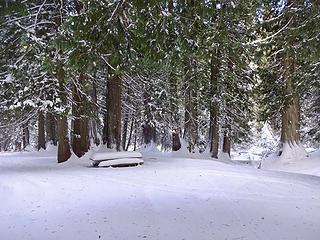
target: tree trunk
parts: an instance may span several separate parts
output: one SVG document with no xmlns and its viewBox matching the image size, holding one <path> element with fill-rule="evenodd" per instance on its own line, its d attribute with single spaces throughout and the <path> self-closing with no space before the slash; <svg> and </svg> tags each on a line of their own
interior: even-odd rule
<svg viewBox="0 0 320 240">
<path fill-rule="evenodd" d="M 71 154 L 69 141 L 68 132 L 68 128 L 67 117 L 65 116 L 60 116 L 58 119 L 58 163 L 64 162 L 68 160 L 70 158 Z"/>
<path fill-rule="evenodd" d="M 15 151 L 20 152 L 22 150 L 21 147 L 21 141 L 18 140 L 18 138 L 15 142 Z"/>
<path fill-rule="evenodd" d="M 176 130 L 175 128 L 172 134 L 172 151 L 179 151 L 177 150 L 181 149 L 180 133 L 180 129 L 178 127 Z"/>
<path fill-rule="evenodd" d="M 53 113 L 47 112 L 46 115 L 46 124 L 45 122 L 46 128 L 46 142 L 48 142 L 56 146 L 57 144 L 57 130 L 56 121 L 55 117 Z"/>
<path fill-rule="evenodd" d="M 114 75 L 113 77 L 108 80 L 107 87 L 107 114 L 106 125 L 107 123 L 106 132 L 106 138 L 107 148 L 113 148 L 115 147 L 117 151 L 121 151 L 121 83 L 122 85 L 121 77 L 117 75 Z"/>
<path fill-rule="evenodd" d="M 85 75 L 81 73 L 79 77 L 78 81 L 73 84 L 73 97 L 72 110 L 73 120 L 72 143 L 72 148 L 74 153 L 79 157 L 83 156 L 87 152 L 89 148 L 89 139 L 88 132 L 89 134 L 88 121 L 88 117 L 86 117 L 86 103 L 85 98 L 81 92 L 81 88 L 84 86 Z"/>
<path fill-rule="evenodd" d="M 230 129 L 226 129 L 224 130 L 223 145 L 223 153 L 227 153 L 230 158 L 231 147 L 231 143 L 229 133 L 230 135 L 229 130 Z"/>
<path fill-rule="evenodd" d="M 296 88 L 294 80 L 293 75 L 295 71 L 295 61 L 293 53 L 287 52 L 284 61 L 284 66 L 285 70 L 284 77 L 285 84 L 284 95 L 287 99 L 285 99 L 285 103 L 282 112 L 282 121 L 281 136 L 281 140 L 282 144 L 287 143 L 291 146 L 300 144 L 300 107 L 299 96 L 295 88 Z"/>
<path fill-rule="evenodd" d="M 142 127 L 143 129 L 143 133 L 144 143 L 147 145 L 151 143 L 152 142 L 156 142 L 156 136 L 157 138 L 156 130 L 155 125 L 154 127 L 152 113 L 154 110 L 151 106 L 150 108 L 151 98 L 151 94 L 153 91 L 153 89 L 147 89 L 144 93 L 144 101 L 145 117 L 146 121 L 144 123 Z"/>
<path fill-rule="evenodd" d="M 64 162 L 66 161 L 70 158 L 71 154 L 69 141 L 67 116 L 68 112 L 67 103 L 67 99 L 65 89 L 65 85 L 64 81 L 65 76 L 63 67 L 62 62 L 59 62 L 57 66 L 57 77 L 59 84 L 59 96 L 61 100 L 61 107 L 66 109 L 57 117 L 58 121 L 57 122 L 57 129 L 58 135 L 57 133 L 58 141 L 58 155 L 57 157 L 58 163 Z"/>
<path fill-rule="evenodd" d="M 23 131 L 22 137 L 23 149 L 25 149 L 30 143 L 29 138 L 30 140 L 30 135 L 28 125 L 28 121 L 22 125 L 22 133 Z"/>
<path fill-rule="evenodd" d="M 93 110 L 93 116 L 94 116 L 91 120 L 91 132 L 94 144 L 97 146 L 100 144 L 100 139 L 98 138 L 97 127 L 98 112 L 97 107 L 97 92 L 96 85 L 96 81 L 94 78 L 92 85 L 92 92 Z"/>
<path fill-rule="evenodd" d="M 134 151 L 136 151 L 137 143 L 137 124 L 136 121 L 134 126 L 135 126 L 134 134 L 135 132 L 134 143 Z"/>
<path fill-rule="evenodd" d="M 178 106 L 177 99 L 178 89 L 177 82 L 177 78 L 171 72 L 170 81 L 170 93 L 171 101 L 170 99 L 171 111 L 171 116 L 173 128 L 172 135 L 172 151 L 177 151 L 181 148 L 180 133 L 181 132 L 180 129 L 179 125 L 180 119 Z"/>
<path fill-rule="evenodd" d="M 143 126 L 143 131 L 144 143 L 147 145 L 151 143 L 152 142 L 156 142 L 156 132 L 155 128 L 150 125 L 149 123 L 145 123 Z"/>
<path fill-rule="evenodd" d="M 43 112 L 40 109 L 38 112 L 38 146 L 38 150 L 47 148 L 46 147 L 45 144 L 45 121 Z"/>
<path fill-rule="evenodd" d="M 124 118 L 123 130 L 122 139 L 122 150 L 125 150 L 126 148 L 127 137 L 128 127 L 128 114 L 126 114 Z"/>
<path fill-rule="evenodd" d="M 214 57 L 213 53 L 212 52 L 211 63 L 211 77 L 210 75 L 211 93 L 213 97 L 213 98 L 210 105 L 210 141 L 210 149 L 211 157 L 214 158 L 218 158 L 219 140 L 219 125 L 218 120 L 219 116 L 218 95 L 218 79 L 219 69 L 218 58 L 219 58 L 218 54 Z"/>
<path fill-rule="evenodd" d="M 171 117 L 173 122 L 172 139 L 172 151 L 178 151 L 181 147 L 180 132 L 181 134 L 180 123 L 180 119 L 178 105 L 177 101 L 178 89 L 178 83 L 177 78 L 174 73 L 175 69 L 174 70 L 174 65 L 172 62 L 172 68 L 170 76 L 170 93 Z M 169 27 L 169 42 L 172 47 L 175 43 L 175 28 L 174 24 L 170 24 Z M 174 13 L 174 1 L 172 0 L 168 0 L 168 11 L 172 16 Z"/>
<path fill-rule="evenodd" d="M 128 151 L 128 149 L 131 143 L 132 136 L 134 124 L 134 121 L 135 123 L 134 119 L 132 119 L 130 127 L 130 130 L 127 144 L 125 150 Z"/>
<path fill-rule="evenodd" d="M 197 142 L 198 135 L 197 128 L 198 128 L 197 121 L 197 108 L 196 106 L 197 102 L 196 98 L 197 96 L 195 82 L 197 81 L 194 79 L 196 76 L 194 62 L 192 59 L 188 59 L 185 66 L 186 66 L 185 70 L 186 74 L 186 79 L 185 84 L 186 82 L 185 104 L 185 119 L 184 134 L 184 138 L 188 144 L 188 148 L 189 152 L 194 152 Z"/>
</svg>

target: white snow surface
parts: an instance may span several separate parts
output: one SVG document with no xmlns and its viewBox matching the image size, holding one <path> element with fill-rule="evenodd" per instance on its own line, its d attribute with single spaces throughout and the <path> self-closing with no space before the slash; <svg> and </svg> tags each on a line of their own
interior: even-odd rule
<svg viewBox="0 0 320 240">
<path fill-rule="evenodd" d="M 90 168 L 90 153 L 79 159 L 74 156 L 66 163 L 56 164 L 55 149 L 51 147 L 49 151 L 18 153 L 0 153 L 0 240 L 18 240 L 68 239 L 87 240 L 99 239 L 118 240 L 134 239 L 185 240 L 244 239 L 259 240 L 279 239 L 284 240 L 319 240 L 320 232 L 320 176 L 265 170 L 259 170 L 249 166 L 233 165 L 211 160 L 179 158 L 170 154 L 143 152 L 144 165 L 131 168 Z M 312 163 L 320 167 L 315 157 Z"/>
<path fill-rule="evenodd" d="M 320 149 L 307 154 L 307 153 L 302 147 L 297 147 L 292 150 L 292 152 L 286 150 L 285 154 L 279 157 L 274 155 L 272 155 L 268 158 L 262 161 L 262 168 L 265 169 L 290 172 L 306 174 L 311 175 L 315 175 L 320 177 Z"/>
</svg>

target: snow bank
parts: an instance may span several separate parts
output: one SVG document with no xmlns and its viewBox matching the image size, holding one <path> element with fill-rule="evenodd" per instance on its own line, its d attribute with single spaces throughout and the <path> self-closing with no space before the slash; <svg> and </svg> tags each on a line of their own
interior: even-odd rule
<svg viewBox="0 0 320 240">
<path fill-rule="evenodd" d="M 143 155 L 139 152 L 96 152 L 91 155 L 90 159 L 94 161 L 110 160 L 115 159 L 122 159 L 137 158 L 141 158 L 142 156 Z"/>
<path fill-rule="evenodd" d="M 290 147 L 290 146 L 286 144 L 283 149 L 281 156 L 277 156 L 276 154 L 271 155 L 267 158 L 262 161 L 262 168 L 265 169 L 290 172 L 312 175 L 320 176 L 320 150 L 317 150 L 308 154 L 302 146 L 295 145 L 294 147 Z"/>
<path fill-rule="evenodd" d="M 99 167 L 104 167 L 121 166 L 127 166 L 140 165 L 144 163 L 144 161 L 140 158 L 122 158 L 120 159 L 116 159 L 112 160 L 104 161 L 99 164 Z"/>
</svg>

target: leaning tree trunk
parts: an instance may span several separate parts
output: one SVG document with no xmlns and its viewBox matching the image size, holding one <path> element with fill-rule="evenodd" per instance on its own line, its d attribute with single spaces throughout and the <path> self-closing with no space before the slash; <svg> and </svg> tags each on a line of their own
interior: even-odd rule
<svg viewBox="0 0 320 240">
<path fill-rule="evenodd" d="M 38 150 L 47 148 L 46 147 L 45 144 L 45 121 L 43 112 L 40 109 L 38 112 L 38 147 L 37 145 Z"/>
<path fill-rule="evenodd" d="M 212 52 L 211 63 L 211 77 L 210 75 L 211 93 L 213 97 L 213 98 L 210 105 L 210 144 L 211 142 L 210 149 L 211 157 L 214 158 L 218 158 L 219 140 L 219 125 L 218 120 L 219 116 L 218 95 L 218 81 L 219 67 L 218 58 L 219 58 L 218 54 L 214 57 L 213 53 Z"/>
<path fill-rule="evenodd" d="M 72 146 L 73 152 L 79 157 L 83 156 L 87 152 L 89 148 L 89 138 L 88 134 L 89 134 L 88 118 L 86 112 L 86 104 L 85 97 L 81 91 L 83 87 L 85 79 L 85 75 L 81 73 L 78 80 L 73 85 L 73 92 L 72 113 L 73 117 Z"/>
<path fill-rule="evenodd" d="M 115 147 L 117 151 L 121 151 L 121 88 L 122 90 L 121 83 L 122 85 L 121 76 L 115 75 L 107 81 L 107 108 L 106 125 L 106 138 L 107 148 L 113 148 Z"/>
<path fill-rule="evenodd" d="M 285 85 L 284 90 L 285 102 L 284 106 L 282 110 L 282 117 L 281 140 L 281 144 L 289 144 L 291 148 L 292 146 L 300 144 L 300 107 L 299 96 L 296 89 L 296 85 L 293 77 L 295 70 L 295 62 L 294 55 L 288 51 L 284 59 L 284 70 L 285 68 L 284 77 Z"/>
</svg>

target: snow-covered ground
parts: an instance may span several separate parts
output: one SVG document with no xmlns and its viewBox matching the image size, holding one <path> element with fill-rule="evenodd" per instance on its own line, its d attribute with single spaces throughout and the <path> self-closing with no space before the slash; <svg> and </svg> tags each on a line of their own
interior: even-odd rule
<svg viewBox="0 0 320 240">
<path fill-rule="evenodd" d="M 145 165 L 131 168 L 89 168 L 88 154 L 81 160 L 74 158 L 66 163 L 57 166 L 54 149 L 37 153 L 0 153 L 0 240 L 30 239 L 34 240 L 53 239 L 72 239 L 83 240 L 104 239 L 113 240 L 140 239 L 183 240 L 243 239 L 262 240 L 279 239 L 319 240 L 320 232 L 320 176 L 258 169 L 247 165 L 228 164 L 210 160 L 178 158 L 169 154 L 144 153 Z M 302 170 L 305 174 L 320 167 L 319 160 L 310 157 L 312 164 Z M 298 172 L 299 168 L 296 163 L 294 171 Z M 282 166 L 282 171 L 289 170 Z M 316 170 L 314 174 L 320 174 Z"/>
</svg>

